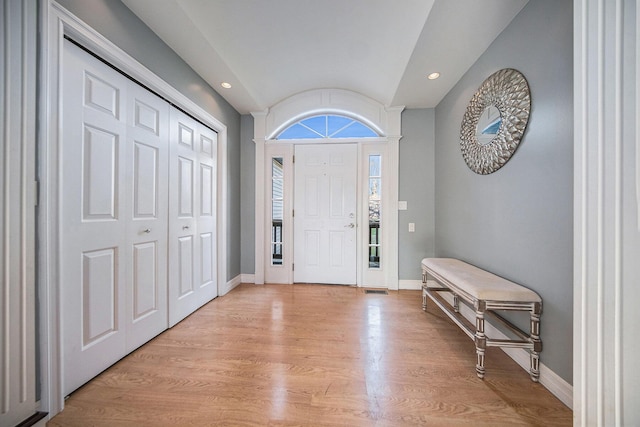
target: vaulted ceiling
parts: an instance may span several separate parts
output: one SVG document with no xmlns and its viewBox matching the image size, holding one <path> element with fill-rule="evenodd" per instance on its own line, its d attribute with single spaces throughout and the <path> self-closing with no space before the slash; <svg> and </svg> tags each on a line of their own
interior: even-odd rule
<svg viewBox="0 0 640 427">
<path fill-rule="evenodd" d="M 243 114 L 263 110 L 292 95 L 312 89 L 337 88 L 358 92 L 386 105 L 413 108 L 434 108 L 529 0 L 215 0 L 121 0 L 126 5 L 236 109 Z M 440 72 L 440 77 L 434 81 L 426 78 L 431 72 Z M 223 82 L 231 83 L 231 88 L 220 87 Z"/>
</svg>

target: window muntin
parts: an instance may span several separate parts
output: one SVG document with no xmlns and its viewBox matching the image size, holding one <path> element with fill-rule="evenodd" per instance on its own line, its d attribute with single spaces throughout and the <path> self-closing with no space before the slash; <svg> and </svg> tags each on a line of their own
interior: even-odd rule
<svg viewBox="0 0 640 427">
<path fill-rule="evenodd" d="M 334 115 L 322 115 L 318 116 L 313 116 L 299 121 L 290 126 L 278 135 L 276 139 L 280 140 L 295 139 L 311 139 L 334 138 L 367 138 L 380 136 L 375 131 L 363 123 L 349 117 Z"/>
<path fill-rule="evenodd" d="M 273 157 L 271 163 L 272 163 L 271 174 L 271 265 L 283 265 L 283 230 L 284 208 L 284 170 L 282 157 Z"/>
<path fill-rule="evenodd" d="M 381 236 L 381 192 L 382 179 L 381 170 L 381 155 L 377 154 L 373 155 L 369 155 L 368 202 L 369 209 L 368 222 L 368 233 L 369 237 L 368 248 L 368 258 L 369 268 L 379 269 L 381 260 L 380 255 L 381 244 L 380 240 Z"/>
</svg>

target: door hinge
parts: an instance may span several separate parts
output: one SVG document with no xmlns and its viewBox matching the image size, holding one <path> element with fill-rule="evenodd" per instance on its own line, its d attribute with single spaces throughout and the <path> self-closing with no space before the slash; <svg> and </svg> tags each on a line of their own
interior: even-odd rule
<svg viewBox="0 0 640 427">
<path fill-rule="evenodd" d="M 295 269 L 295 264 L 292 263 L 292 271 L 296 270 Z"/>
<path fill-rule="evenodd" d="M 292 161 L 295 165 L 295 156 L 294 154 Z"/>
<path fill-rule="evenodd" d="M 295 217 L 295 211 L 293 208 L 292 213 L 292 217 Z"/>
</svg>

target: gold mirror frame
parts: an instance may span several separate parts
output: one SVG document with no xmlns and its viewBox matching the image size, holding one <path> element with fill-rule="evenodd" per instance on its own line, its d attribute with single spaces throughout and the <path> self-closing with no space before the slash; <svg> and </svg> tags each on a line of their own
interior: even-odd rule
<svg viewBox="0 0 640 427">
<path fill-rule="evenodd" d="M 495 72 L 484 81 L 471 99 L 463 117 L 460 134 L 462 155 L 469 168 L 477 174 L 487 175 L 496 171 L 506 164 L 518 147 L 528 122 L 531 106 L 529 85 L 524 77 L 518 70 L 507 68 Z M 499 111 L 501 118 L 501 125 L 495 137 L 488 144 L 480 144 L 476 136 L 478 121 L 485 109 L 493 104 Z"/>
</svg>

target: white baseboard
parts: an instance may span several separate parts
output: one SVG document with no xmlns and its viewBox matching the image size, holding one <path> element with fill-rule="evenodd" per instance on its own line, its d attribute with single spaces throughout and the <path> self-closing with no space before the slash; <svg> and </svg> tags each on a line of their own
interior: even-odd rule
<svg viewBox="0 0 640 427">
<path fill-rule="evenodd" d="M 420 280 L 399 280 L 399 289 L 402 290 L 421 290 L 422 288 L 422 281 Z"/>
<path fill-rule="evenodd" d="M 241 283 L 245 283 L 254 284 L 255 282 L 255 275 L 253 274 L 242 274 L 240 275 L 241 279 Z"/>
<path fill-rule="evenodd" d="M 241 283 L 242 283 L 241 279 L 241 275 L 238 275 L 232 279 L 222 286 L 219 290 L 219 296 L 222 296 L 227 294 Z"/>
<path fill-rule="evenodd" d="M 567 382 L 544 364 L 540 362 L 540 373 L 539 382 L 564 404 L 571 409 L 573 409 L 573 386 Z M 530 366 L 530 356 L 528 351 L 524 349 L 505 348 L 501 348 L 504 352 L 526 371 L 529 372 Z M 487 335 L 497 339 L 509 339 L 506 335 L 490 323 L 488 318 L 485 323 L 485 330 Z M 473 324 L 475 324 L 475 312 L 466 305 L 461 303 L 460 306 L 460 313 Z M 449 294 L 440 294 L 449 304 L 453 304 L 453 296 Z M 429 301 L 430 305 L 435 306 L 433 302 Z"/>
</svg>

